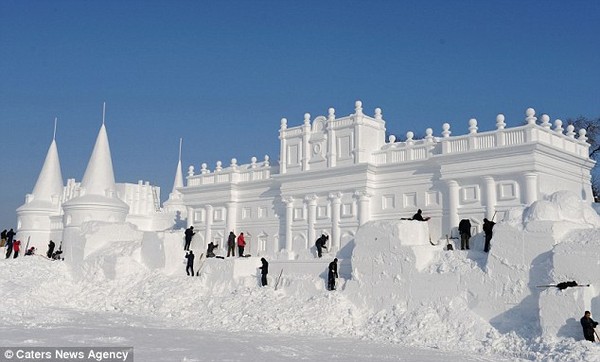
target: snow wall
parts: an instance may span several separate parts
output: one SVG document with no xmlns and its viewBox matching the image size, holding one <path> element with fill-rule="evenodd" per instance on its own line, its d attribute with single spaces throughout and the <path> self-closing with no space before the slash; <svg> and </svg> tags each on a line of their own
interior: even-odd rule
<svg viewBox="0 0 600 362">
<path fill-rule="evenodd" d="M 373 221 L 362 226 L 357 233 L 351 258 L 340 259 L 340 278 L 336 295 L 348 301 L 353 308 L 339 302 L 340 313 L 353 320 L 357 314 L 379 316 L 380 324 L 393 319 L 393 329 L 403 328 L 402 334 L 410 333 L 410 324 L 419 326 L 424 315 L 434 320 L 437 326 L 430 332 L 439 334 L 439 325 L 445 325 L 447 339 L 459 330 L 477 335 L 490 335 L 490 328 L 500 333 L 513 333 L 526 338 L 542 336 L 551 339 L 570 337 L 582 339 L 579 319 L 584 310 L 599 310 L 600 240 L 600 217 L 590 206 L 569 192 L 558 192 L 526 208 L 511 211 L 506 220 L 496 225 L 490 254 L 482 253 L 483 235 L 477 234 L 471 240 L 471 251 L 446 251 L 445 242 L 429 241 L 428 223 L 415 221 Z M 185 276 L 183 230 L 159 232 L 140 232 L 131 224 L 91 222 L 66 234 L 63 249 L 75 279 L 110 280 L 121 278 L 139 279 L 150 271 L 173 279 Z M 240 289 L 258 287 L 260 258 L 199 259 L 205 248 L 201 240 L 194 240 L 191 247 L 197 256 L 196 269 L 201 269 L 199 278 L 194 279 L 195 287 L 208 291 L 213 295 L 226 295 Z M 281 271 L 280 289 L 291 295 L 326 296 L 327 265 L 335 255 L 326 255 L 321 259 L 289 260 L 270 260 L 269 285 L 273 286 Z M 592 286 L 562 290 L 537 287 L 570 280 Z"/>
</svg>

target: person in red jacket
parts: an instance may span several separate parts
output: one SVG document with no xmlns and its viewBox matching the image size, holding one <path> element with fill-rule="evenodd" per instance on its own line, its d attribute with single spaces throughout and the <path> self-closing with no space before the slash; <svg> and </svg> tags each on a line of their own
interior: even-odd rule
<svg viewBox="0 0 600 362">
<path fill-rule="evenodd" d="M 16 240 L 13 244 L 14 256 L 14 258 L 17 258 L 20 250 L 20 244 L 21 244 L 20 240 Z"/>
<path fill-rule="evenodd" d="M 243 232 L 240 234 L 237 239 L 238 249 L 238 257 L 243 257 L 244 255 L 244 248 L 246 244 L 245 241 Z"/>
</svg>

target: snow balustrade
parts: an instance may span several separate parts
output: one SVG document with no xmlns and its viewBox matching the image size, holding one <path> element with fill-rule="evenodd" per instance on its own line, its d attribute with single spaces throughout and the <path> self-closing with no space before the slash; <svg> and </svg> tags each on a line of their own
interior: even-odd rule
<svg viewBox="0 0 600 362">
<path fill-rule="evenodd" d="M 266 154 L 263 162 L 258 163 L 256 157 L 252 157 L 250 164 L 237 165 L 237 159 L 233 158 L 229 167 L 223 168 L 221 160 L 216 162 L 216 166 L 213 172 L 209 170 L 206 163 L 202 163 L 200 174 L 194 174 L 194 166 L 190 166 L 188 169 L 187 186 L 198 186 L 210 184 L 225 183 L 232 183 L 249 182 L 270 179 L 271 173 L 270 158 Z"/>
<path fill-rule="evenodd" d="M 406 134 L 406 141 L 397 143 L 394 135 L 389 136 L 389 142 L 379 151 L 373 153 L 371 160 L 376 165 L 413 161 L 425 160 L 433 156 L 515 146 L 535 142 L 545 144 L 582 157 L 588 157 L 589 147 L 585 129 L 580 129 L 576 138 L 576 133 L 573 125 L 568 125 L 565 133 L 560 119 L 555 120 L 553 129 L 548 115 L 544 114 L 541 117 L 541 124 L 536 124 L 535 109 L 529 108 L 526 112 L 525 125 L 513 128 L 505 129 L 505 117 L 500 113 L 496 118 L 496 130 L 478 133 L 477 119 L 469 119 L 469 134 L 460 136 L 451 137 L 450 124 L 443 123 L 442 137 L 435 137 L 431 128 L 426 129 L 424 139 L 414 140 L 414 133 L 410 131 Z"/>
</svg>

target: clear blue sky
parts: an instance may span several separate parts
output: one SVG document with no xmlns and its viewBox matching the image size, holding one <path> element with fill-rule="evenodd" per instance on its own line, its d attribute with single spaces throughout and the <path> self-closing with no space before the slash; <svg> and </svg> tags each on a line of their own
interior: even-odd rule
<svg viewBox="0 0 600 362">
<path fill-rule="evenodd" d="M 382 107 L 389 131 L 404 140 L 407 130 L 421 135 L 428 126 L 439 136 L 442 123 L 450 121 L 454 134 L 466 133 L 468 118 L 477 117 L 481 130 L 493 129 L 496 113 L 504 113 L 510 126 L 521 124 L 527 106 L 556 118 L 600 117 L 600 1 L 206 1 L 54 1 L 1 0 L 0 5 L 0 123 L 2 134 L 0 145 L 0 228 L 16 226 L 15 209 L 23 203 L 25 194 L 32 191 L 52 137 L 54 116 L 59 118 L 57 140 L 64 179 L 81 179 L 101 123 L 102 102 L 107 101 L 107 127 L 117 182 L 136 182 L 140 178 L 162 187 L 163 200 L 172 188 L 180 137 L 184 138 L 183 167 L 207 162 L 212 170 L 217 159 L 228 165 L 232 156 L 246 164 L 252 156 L 278 158 L 280 118 L 287 117 L 290 127 L 301 124 L 305 111 L 315 116 L 327 113 L 327 107 L 335 107 L 337 116 L 352 114 L 355 100 L 362 99 L 366 113 L 372 114 L 375 107 Z"/>
</svg>

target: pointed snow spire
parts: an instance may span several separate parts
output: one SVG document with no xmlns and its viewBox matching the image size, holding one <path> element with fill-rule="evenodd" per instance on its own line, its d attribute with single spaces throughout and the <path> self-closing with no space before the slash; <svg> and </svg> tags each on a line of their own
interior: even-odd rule
<svg viewBox="0 0 600 362">
<path fill-rule="evenodd" d="M 56 130 L 57 118 L 55 118 L 55 122 L 53 138 L 37 181 L 32 192 L 35 201 L 36 200 L 52 202 L 52 195 L 61 195 L 63 191 L 63 181 L 58 152 L 55 138 L 56 134 Z"/>
<path fill-rule="evenodd" d="M 81 185 L 85 190 L 85 195 L 96 195 L 107 196 L 107 190 L 114 190 L 116 189 L 111 155 L 107 133 L 105 125 L 105 102 L 103 108 L 103 122 L 96 140 L 94 148 L 82 180 Z"/>
<path fill-rule="evenodd" d="M 175 178 L 173 186 L 172 193 L 174 193 L 178 192 L 177 188 L 183 187 L 183 178 L 181 162 L 182 144 L 182 138 L 180 138 L 179 151 L 179 156 L 178 163 L 176 171 Z"/>
</svg>

